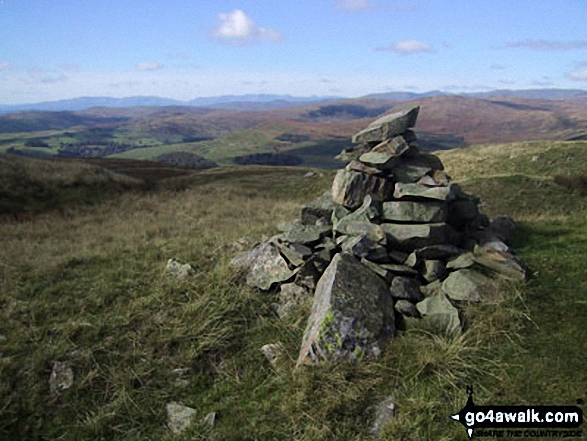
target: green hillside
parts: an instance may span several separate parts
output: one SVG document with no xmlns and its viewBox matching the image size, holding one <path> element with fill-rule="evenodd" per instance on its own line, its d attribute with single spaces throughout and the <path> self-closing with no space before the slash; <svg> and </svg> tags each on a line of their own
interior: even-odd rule
<svg viewBox="0 0 587 441">
<path fill-rule="evenodd" d="M 470 328 L 458 339 L 414 331 L 394 340 L 379 359 L 354 365 L 330 363 L 293 372 L 309 306 L 302 306 L 287 320 L 279 320 L 272 307 L 276 295 L 251 291 L 227 265 L 238 250 L 276 232 L 277 223 L 297 217 L 300 205 L 330 188 L 334 172 L 321 170 L 309 177 L 305 168 L 246 166 L 204 170 L 160 180 L 157 186 L 141 186 L 121 168 L 115 175 L 99 166 L 69 162 L 61 168 L 40 167 L 45 161 L 3 156 L 0 195 L 14 210 L 25 209 L 14 202 L 25 190 L 21 182 L 35 182 L 32 199 L 46 188 L 59 195 L 77 187 L 100 196 L 90 204 L 84 199 L 70 200 L 61 211 L 44 206 L 35 217 L 3 217 L 0 226 L 0 368 L 0 439 L 240 440 L 368 440 L 374 406 L 387 396 L 394 396 L 399 414 L 384 430 L 383 440 L 467 440 L 463 427 L 448 417 L 466 404 L 465 386 L 474 384 L 477 404 L 582 405 L 587 397 L 587 342 L 582 332 L 587 326 L 587 285 L 583 261 L 587 248 L 587 200 L 557 176 L 584 176 L 587 165 L 587 142 L 572 142 L 540 142 L 477 146 L 438 153 L 450 175 L 468 191 L 481 197 L 487 215 L 507 214 L 519 221 L 514 250 L 530 266 L 531 278 L 525 285 L 504 286 L 503 296 L 493 304 L 469 307 Z M 173 435 L 166 425 L 166 403 L 178 402 L 197 410 L 196 423 L 181 436 Z M 74 372 L 74 386 L 59 394 L 51 394 L 48 381 L 55 361 L 69 364 Z M 192 264 L 196 274 L 182 282 L 163 273 L 170 257 Z M 285 353 L 275 369 L 270 366 L 258 349 L 265 344 L 280 341 Z M 127 182 L 104 194 L 101 182 Z M 214 428 L 201 421 L 212 412 L 217 412 Z"/>
</svg>

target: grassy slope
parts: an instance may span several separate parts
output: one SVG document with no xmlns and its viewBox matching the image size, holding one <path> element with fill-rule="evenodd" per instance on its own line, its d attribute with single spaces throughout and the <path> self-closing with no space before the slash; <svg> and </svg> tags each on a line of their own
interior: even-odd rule
<svg viewBox="0 0 587 441">
<path fill-rule="evenodd" d="M 307 304 L 286 321 L 277 320 L 270 306 L 275 296 L 256 293 L 243 286 L 225 264 L 236 251 L 229 245 L 244 235 L 254 240 L 275 232 L 277 222 L 295 217 L 300 204 L 330 187 L 332 172 L 304 179 L 305 170 L 255 167 L 207 170 L 182 178 L 182 191 L 161 190 L 144 194 L 127 193 L 77 213 L 48 213 L 30 222 L 1 224 L 0 231 L 4 252 L 0 261 L 0 435 L 8 439 L 35 437 L 77 439 L 369 439 L 367 431 L 374 404 L 387 395 L 395 395 L 400 415 L 386 430 L 387 439 L 424 440 L 466 439 L 463 428 L 447 416 L 464 405 L 466 384 L 476 384 L 478 404 L 573 404 L 578 397 L 585 397 L 587 348 L 579 330 L 585 328 L 587 300 L 581 260 L 586 251 L 585 202 L 553 184 L 551 176 L 587 165 L 585 143 L 529 144 L 477 147 L 440 154 L 448 170 L 469 191 L 482 197 L 487 214 L 510 214 L 522 222 L 516 248 L 535 274 L 519 295 L 519 286 L 505 290 L 506 302 L 469 309 L 473 326 L 457 341 L 417 332 L 395 340 L 379 360 L 352 366 L 329 364 L 291 374 L 305 322 Z M 195 408 L 201 417 L 214 410 L 220 418 L 212 432 L 197 423 L 182 437 L 172 437 L 165 425 L 165 403 L 176 401 Z M 51 397 L 47 383 L 53 360 L 70 362 L 75 372 L 75 385 L 59 397 Z M 166 259 L 174 257 L 196 266 L 196 277 L 183 283 L 162 274 Z M 269 368 L 258 347 L 281 340 L 286 352 L 276 370 Z M 179 387 L 172 369 L 191 367 L 188 386 Z"/>
</svg>

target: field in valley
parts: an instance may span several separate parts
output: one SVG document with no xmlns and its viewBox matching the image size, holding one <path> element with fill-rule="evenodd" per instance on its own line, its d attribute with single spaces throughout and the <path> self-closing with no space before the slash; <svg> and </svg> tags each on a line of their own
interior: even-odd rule
<svg viewBox="0 0 587 441">
<path fill-rule="evenodd" d="M 384 440 L 466 440 L 462 426 L 448 418 L 466 403 L 465 385 L 474 384 L 477 404 L 581 405 L 584 411 L 587 394 L 587 343 L 582 332 L 587 324 L 587 287 L 583 259 L 587 251 L 587 199 L 582 195 L 587 163 L 587 142 L 536 142 L 481 145 L 438 153 L 450 175 L 469 192 L 481 197 L 486 215 L 508 214 L 520 222 L 513 249 L 529 265 L 531 277 L 526 284 L 506 286 L 497 303 L 467 308 L 468 330 L 456 339 L 415 330 L 395 339 L 379 359 L 354 365 L 330 363 L 293 372 L 309 306 L 303 304 L 288 320 L 280 320 L 272 309 L 276 294 L 251 291 L 227 265 L 238 250 L 277 232 L 276 224 L 297 217 L 300 206 L 330 188 L 334 171 L 278 167 L 228 167 L 192 172 L 167 169 L 145 183 L 152 170 L 128 167 L 123 161 L 109 164 L 49 161 L 0 155 L 1 239 L 3 250 L 0 257 L 0 439 L 186 439 L 248 439 L 348 440 L 369 439 L 374 406 L 387 396 L 394 396 L 399 414 L 384 430 Z M 166 425 L 165 405 L 176 401 L 197 410 L 197 422 L 182 436 L 173 435 Z M 72 365 L 74 386 L 58 395 L 50 393 L 49 378 L 54 361 Z M 194 265 L 195 275 L 182 282 L 163 273 L 170 257 Z M 271 367 L 258 349 L 265 344 L 280 341 L 285 353 L 276 368 Z M 213 411 L 217 417 L 213 429 L 201 420 Z"/>
</svg>

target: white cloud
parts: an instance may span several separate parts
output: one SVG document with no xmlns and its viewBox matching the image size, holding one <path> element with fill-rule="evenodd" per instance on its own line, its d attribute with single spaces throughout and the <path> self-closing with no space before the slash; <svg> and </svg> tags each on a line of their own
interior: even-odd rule
<svg viewBox="0 0 587 441">
<path fill-rule="evenodd" d="M 282 35 L 277 31 L 269 28 L 257 26 L 251 18 L 247 16 L 245 12 L 240 9 L 236 9 L 229 13 L 219 13 L 218 18 L 222 23 L 214 30 L 213 35 L 223 42 L 231 44 L 249 44 L 255 42 L 261 41 L 278 42 L 282 40 Z"/>
<path fill-rule="evenodd" d="M 587 81 L 587 70 L 575 70 L 577 71 L 572 71 L 566 74 L 566 77 L 572 80 L 579 81 Z"/>
<path fill-rule="evenodd" d="M 368 10 L 373 8 L 373 4 L 368 0 L 335 0 L 334 5 L 333 3 L 334 8 L 338 9 L 356 11 L 364 10 Z"/>
<path fill-rule="evenodd" d="M 141 71 L 154 71 L 162 69 L 165 66 L 161 63 L 157 62 L 140 62 L 135 65 L 136 70 Z"/>
<path fill-rule="evenodd" d="M 420 42 L 416 40 L 406 40 L 398 42 L 386 47 L 379 47 L 374 50 L 379 51 L 388 51 L 400 54 L 430 53 L 434 52 L 434 48 L 426 43 Z"/>
</svg>

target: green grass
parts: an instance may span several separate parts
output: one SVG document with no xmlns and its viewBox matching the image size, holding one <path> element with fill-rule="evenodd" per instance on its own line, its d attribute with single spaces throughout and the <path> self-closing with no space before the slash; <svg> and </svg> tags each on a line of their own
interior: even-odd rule
<svg viewBox="0 0 587 441">
<path fill-rule="evenodd" d="M 482 197 L 488 215 L 509 214 L 521 222 L 514 247 L 533 273 L 527 285 L 504 286 L 503 295 L 493 303 L 467 308 L 468 331 L 456 339 L 415 330 L 391 342 L 380 359 L 357 364 L 333 363 L 293 371 L 309 305 L 302 305 L 286 320 L 279 320 L 273 311 L 274 293 L 261 294 L 246 287 L 226 263 L 237 251 L 232 243 L 245 235 L 251 242 L 275 233 L 277 223 L 297 217 L 300 205 L 330 187 L 333 171 L 307 178 L 305 168 L 237 167 L 207 170 L 167 181 L 156 191 L 113 194 L 97 205 L 42 214 L 29 221 L 0 223 L 3 252 L 0 257 L 0 439 L 14 439 L 261 440 L 270 439 L 323 440 L 368 440 L 374 405 L 390 395 L 395 397 L 399 416 L 384 429 L 384 440 L 466 440 L 462 426 L 448 418 L 466 402 L 465 385 L 474 384 L 477 404 L 547 404 L 570 405 L 587 396 L 587 346 L 582 330 L 586 328 L 587 294 L 583 257 L 587 251 L 586 201 L 553 181 L 565 169 L 555 163 L 536 170 L 532 158 L 539 149 L 555 156 L 583 149 L 582 144 L 539 144 L 478 147 L 441 153 L 448 171 L 466 190 Z M 165 404 L 173 400 L 196 409 L 199 418 L 216 411 L 219 419 L 212 430 L 197 422 L 182 436 L 173 436 L 166 426 Z M 73 387 L 56 398 L 50 395 L 48 381 L 53 361 L 70 362 L 76 378 Z M 176 281 L 163 274 L 169 257 L 193 264 L 197 273 L 188 281 Z M 280 341 L 284 350 L 276 368 L 270 367 L 259 350 L 262 345 Z M 187 386 L 178 385 L 173 369 L 190 367 Z M 571 166 L 578 169 L 587 164 L 580 155 Z"/>
</svg>

